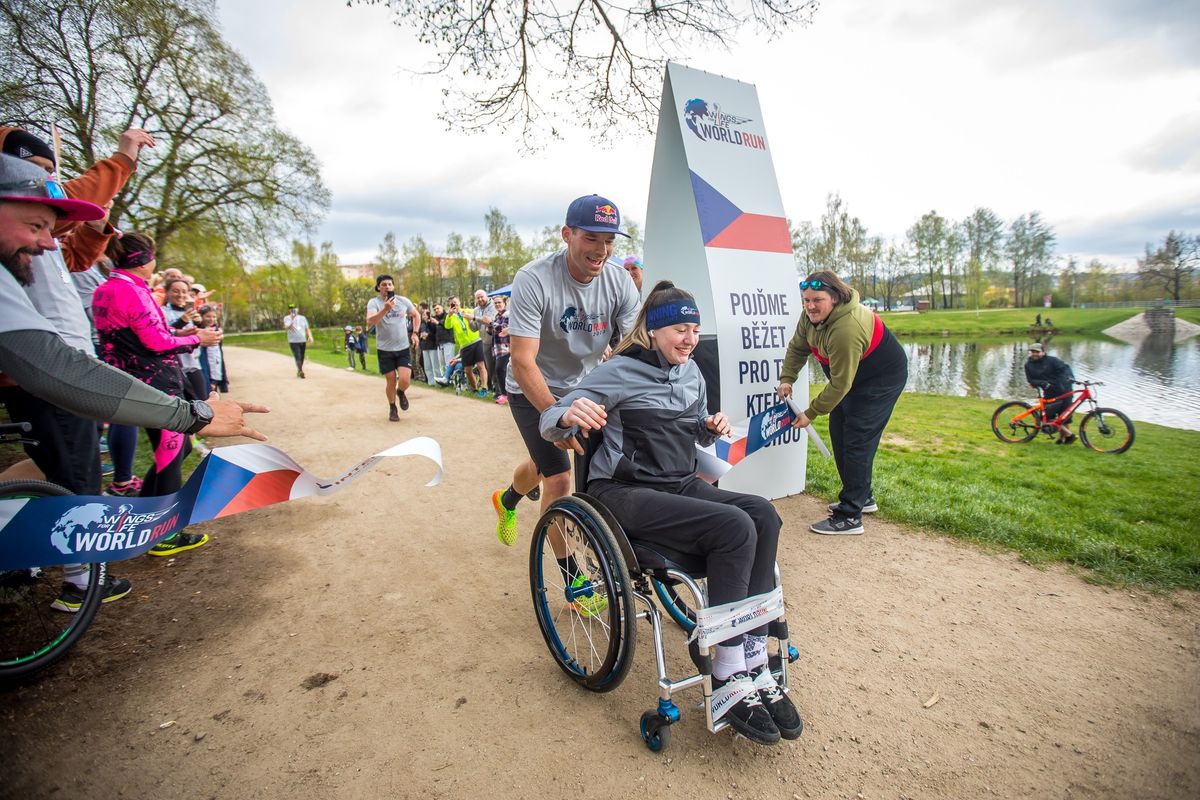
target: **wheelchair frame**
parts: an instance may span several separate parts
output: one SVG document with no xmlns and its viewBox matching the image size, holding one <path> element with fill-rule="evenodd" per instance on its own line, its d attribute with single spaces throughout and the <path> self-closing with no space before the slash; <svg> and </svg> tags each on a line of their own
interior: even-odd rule
<svg viewBox="0 0 1200 800">
<path fill-rule="evenodd" d="M 682 713 L 673 700 L 674 693 L 701 685 L 707 728 L 715 734 L 728 726 L 728 721 L 711 718 L 712 666 L 710 648 L 689 640 L 689 653 L 700 672 L 675 681 L 669 677 L 666 662 L 662 614 L 650 595 L 656 596 L 669 616 L 689 636 L 695 625 L 688 608 L 675 591 L 676 586 L 685 586 L 699 608 L 708 605 L 706 588 L 685 569 L 643 543 L 634 545 L 605 506 L 583 492 L 557 500 L 538 521 L 530 552 L 531 593 L 540 629 L 555 661 L 566 674 L 589 691 L 608 692 L 621 684 L 632 662 L 636 639 L 636 620 L 645 619 L 652 629 L 659 693 L 657 707 L 642 714 L 638 727 L 644 743 L 652 752 L 661 752 L 670 742 L 670 726 L 679 721 Z M 548 587 L 544 568 L 552 526 L 565 538 L 564 523 L 575 525 L 592 557 L 576 552 L 577 561 L 583 557 L 587 577 L 583 587 Z M 786 620 L 782 617 L 768 624 L 768 636 L 778 641 L 778 651 L 770 657 L 770 667 L 783 691 L 788 692 L 788 664 L 800 656 L 789 640 Z M 587 646 L 578 654 L 569 651 L 557 624 L 567 626 L 567 639 L 575 641 L 577 629 L 591 628 L 592 622 L 610 635 L 602 660 L 589 633 L 580 636 Z M 606 589 L 604 609 L 581 613 L 573 603 L 582 595 L 594 595 L 593 578 L 603 579 Z M 565 611 L 551 614 L 550 605 L 560 591 Z M 776 585 L 780 584 L 779 569 L 775 567 Z"/>
</svg>

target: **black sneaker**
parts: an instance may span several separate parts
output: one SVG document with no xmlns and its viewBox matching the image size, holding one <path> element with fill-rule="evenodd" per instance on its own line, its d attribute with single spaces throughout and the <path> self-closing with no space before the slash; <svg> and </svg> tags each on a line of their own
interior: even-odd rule
<svg viewBox="0 0 1200 800">
<path fill-rule="evenodd" d="M 878 504 L 872 496 L 861 509 L 862 513 L 876 513 L 878 510 Z M 828 504 L 827 509 L 831 514 L 835 512 L 840 504 L 840 502 L 836 502 Z"/>
<path fill-rule="evenodd" d="M 746 672 L 737 672 L 723 682 L 714 676 L 712 680 L 713 692 L 711 700 L 714 718 L 722 708 L 726 709 L 721 718 L 727 720 L 734 730 L 756 743 L 768 745 L 777 743 L 781 736 L 780 731 L 762 702 L 758 691 Z"/>
<path fill-rule="evenodd" d="M 764 665 L 757 670 L 750 673 L 761 701 L 779 730 L 782 738 L 792 740 L 799 738 L 803 730 L 803 721 L 793 703 L 776 681 L 768 666 Z"/>
<path fill-rule="evenodd" d="M 388 416 L 389 421 L 399 421 L 399 416 L 396 404 L 390 404 L 389 417 Z"/>
<path fill-rule="evenodd" d="M 410 405 L 407 397 L 404 391 L 398 391 L 397 396 L 398 401 L 400 409 L 406 411 L 408 410 Z"/>
<path fill-rule="evenodd" d="M 833 514 L 827 519 L 811 524 L 810 529 L 813 533 L 828 535 L 853 535 L 862 534 L 864 530 L 861 519 L 851 519 Z"/>
<path fill-rule="evenodd" d="M 173 556 L 182 552 L 204 546 L 209 540 L 208 534 L 199 534 L 179 533 L 156 544 L 147 552 L 152 556 Z"/>
<path fill-rule="evenodd" d="M 85 590 L 64 581 L 59 597 L 51 603 L 50 608 L 69 613 L 74 613 L 78 612 L 84 601 Z M 101 602 L 106 603 L 121 599 L 130 593 L 131 589 L 130 581 L 107 574 L 102 588 L 103 592 Z"/>
</svg>

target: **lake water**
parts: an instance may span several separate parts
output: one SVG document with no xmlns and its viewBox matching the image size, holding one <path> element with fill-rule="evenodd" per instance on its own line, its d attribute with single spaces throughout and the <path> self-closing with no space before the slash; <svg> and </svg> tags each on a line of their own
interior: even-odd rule
<svg viewBox="0 0 1200 800">
<path fill-rule="evenodd" d="M 1087 339 L 1056 338 L 1046 343 L 1047 353 L 1070 363 L 1078 380 L 1100 380 L 1106 384 L 1098 389 L 1100 405 L 1120 409 L 1133 419 L 1179 428 L 1200 430 L 1200 336 L 1176 343 L 1170 337 L 1158 336 L 1133 344 Z M 900 339 L 909 359 L 909 380 L 905 391 L 1001 399 L 1029 399 L 1036 395 L 1024 381 L 1023 365 L 1027 357 L 1027 340 L 1001 343 L 943 340 Z M 814 382 L 824 382 L 824 375 L 814 366 L 809 375 Z"/>
</svg>

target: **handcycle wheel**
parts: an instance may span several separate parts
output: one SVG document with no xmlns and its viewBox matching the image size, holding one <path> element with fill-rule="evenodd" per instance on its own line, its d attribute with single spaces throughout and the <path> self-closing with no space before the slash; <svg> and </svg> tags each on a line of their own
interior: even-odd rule
<svg viewBox="0 0 1200 800">
<path fill-rule="evenodd" d="M 991 426 L 994 433 L 1000 440 L 1009 443 L 1023 443 L 1032 440 L 1040 430 L 1041 424 L 1041 412 L 1036 410 L 1020 419 L 1015 418 L 1031 408 L 1030 404 L 1019 401 L 1011 401 L 998 407 L 992 415 Z"/>
<path fill-rule="evenodd" d="M 614 535 L 599 512 L 587 501 L 573 495 L 555 501 L 538 522 L 531 545 L 530 560 L 530 585 L 535 614 L 544 639 L 558 666 L 572 679 L 591 691 L 606 692 L 616 688 L 625 677 L 632 662 L 635 638 L 631 580 Z M 557 537 L 573 555 L 579 572 L 569 583 L 557 560 L 553 544 Z"/>
<path fill-rule="evenodd" d="M 1097 408 L 1086 414 L 1079 427 L 1079 434 L 1085 446 L 1097 452 L 1111 454 L 1123 453 L 1131 447 L 1135 438 L 1134 424 L 1126 415 L 1117 410 L 1109 408 Z"/>
<path fill-rule="evenodd" d="M 103 584 L 106 572 L 105 564 L 93 564 L 89 574 L 88 583 L 80 608 L 74 613 L 53 610 L 50 605 L 59 597 L 65 574 L 64 566 L 0 571 L 0 680 L 5 682 L 19 679 L 48 666 L 66 654 L 86 631 L 101 604 Z M 55 484 L 42 481 L 23 480 L 0 483 L 0 500 L 51 496 L 69 496 L 71 492 Z"/>
</svg>

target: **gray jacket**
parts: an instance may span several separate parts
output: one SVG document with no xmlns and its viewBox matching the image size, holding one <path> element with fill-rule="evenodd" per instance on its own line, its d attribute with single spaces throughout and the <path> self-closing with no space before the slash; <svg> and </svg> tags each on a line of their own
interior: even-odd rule
<svg viewBox="0 0 1200 800">
<path fill-rule="evenodd" d="M 708 416 L 705 383 L 695 362 L 691 360 L 681 365 L 669 365 L 657 350 L 633 347 L 603 363 L 585 377 L 578 387 L 541 414 L 540 432 L 547 441 L 560 441 L 578 433 L 578 427 L 560 428 L 558 422 L 575 398 L 585 397 L 605 407 L 608 421 L 603 429 L 603 442 L 590 461 L 589 480 L 608 479 L 634 484 L 673 485 L 691 477 L 696 471 L 695 443 L 708 446 L 718 438 L 704 425 Z"/>
</svg>

